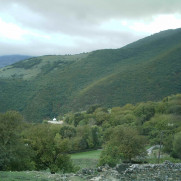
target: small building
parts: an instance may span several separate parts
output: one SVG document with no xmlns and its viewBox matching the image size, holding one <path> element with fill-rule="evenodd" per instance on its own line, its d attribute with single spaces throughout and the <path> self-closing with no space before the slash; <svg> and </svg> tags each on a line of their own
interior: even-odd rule
<svg viewBox="0 0 181 181">
<path fill-rule="evenodd" d="M 54 116 L 53 120 L 48 121 L 48 123 L 53 124 L 63 124 L 63 120 L 57 120 Z"/>
</svg>

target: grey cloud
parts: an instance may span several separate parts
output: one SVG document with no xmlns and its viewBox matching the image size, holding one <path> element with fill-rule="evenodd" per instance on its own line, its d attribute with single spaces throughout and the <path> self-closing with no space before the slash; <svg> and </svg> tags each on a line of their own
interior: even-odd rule
<svg viewBox="0 0 181 181">
<path fill-rule="evenodd" d="M 14 44 L 6 42 L 0 44 L 1 46 L 0 56 L 1 55 L 7 55 L 16 54 L 29 55 L 38 56 L 48 54 L 61 54 L 61 49 L 62 50 L 64 50 L 62 53 L 62 54 L 66 54 L 67 52 L 65 50 L 66 50 L 64 46 L 56 45 L 54 45 L 50 43 L 38 41 L 34 41 L 28 44 Z"/>
<path fill-rule="evenodd" d="M 65 32 L 69 34 L 81 34 L 89 29 L 93 28 L 103 21 L 107 21 L 111 19 L 128 18 L 132 19 L 148 17 L 154 15 L 168 13 L 181 12 L 181 0 L 147 0 L 148 1 L 142 0 L 90 0 L 40 0 L 33 1 L 31 0 L 7 0 L 2 4 L 9 5 L 11 12 L 7 12 L 14 16 L 17 21 L 21 22 L 23 26 L 34 28 L 41 29 L 52 32 Z M 31 19 L 31 17 L 26 16 L 25 11 L 31 13 L 38 18 Z M 24 10 L 23 12 L 18 8 L 23 8 Z M 17 10 L 12 11 L 13 8 Z"/>
<path fill-rule="evenodd" d="M 15 54 L 19 53 L 17 54 L 32 55 L 37 56 L 47 54 L 74 54 L 82 52 L 89 52 L 95 50 L 102 49 L 115 48 L 119 48 L 140 38 L 140 36 L 135 35 L 131 33 L 126 32 L 118 33 L 120 32 L 115 33 L 107 32 L 103 32 L 101 36 L 99 35 L 98 34 L 96 38 L 89 37 L 92 41 L 91 42 L 86 40 L 86 39 L 80 37 L 74 40 L 74 42 L 76 46 L 68 46 L 60 44 L 50 41 L 39 40 L 34 38 L 35 39 L 29 39 L 29 43 L 28 44 L 24 43 L 25 44 L 17 43 L 15 44 L 11 42 L 1 42 L 0 45 L 1 46 L 0 55 L 4 55 Z"/>
<path fill-rule="evenodd" d="M 50 41 L 38 40 L 28 36 L 28 44 L 23 45 L 19 44 L 14 45 L 14 44 L 0 42 L 1 50 L 4 54 L 9 54 L 16 53 L 36 55 L 46 54 L 58 54 L 75 53 L 89 51 L 106 48 L 118 48 L 134 41 L 144 36 L 143 34 L 138 35 L 131 32 L 126 32 L 122 30 L 117 31 L 100 29 L 101 23 L 114 19 L 139 19 L 147 21 L 151 21 L 153 15 L 173 13 L 181 13 L 181 0 L 0 0 L 0 17 L 3 16 L 8 20 L 15 23 L 24 28 L 52 35 L 55 34 L 65 34 L 73 39 L 76 46 L 71 46 L 69 47 L 57 44 Z"/>
</svg>

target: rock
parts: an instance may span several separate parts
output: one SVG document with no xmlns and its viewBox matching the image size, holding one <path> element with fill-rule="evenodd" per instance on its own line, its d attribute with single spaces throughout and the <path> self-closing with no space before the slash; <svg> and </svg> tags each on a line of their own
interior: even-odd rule
<svg viewBox="0 0 181 181">
<path fill-rule="evenodd" d="M 78 173 L 74 174 L 61 174 L 63 175 L 55 174 L 50 174 L 50 179 L 54 179 L 55 180 L 58 178 L 65 181 L 68 180 L 72 180 L 72 177 L 81 178 L 84 180 L 99 181 L 120 181 L 118 180 L 125 181 L 133 181 L 131 180 L 138 181 L 140 180 L 145 181 L 166 181 L 171 180 L 176 181 L 180 181 L 181 175 L 181 163 L 172 163 L 168 161 L 167 161 L 162 164 L 120 164 L 115 167 L 116 168 L 111 168 L 108 166 L 99 167 L 96 169 L 86 169 L 86 168 L 79 171 Z"/>
<path fill-rule="evenodd" d="M 102 172 L 102 167 L 98 167 L 97 170 L 98 172 Z"/>
<path fill-rule="evenodd" d="M 93 178 L 89 180 L 91 181 L 99 181 L 103 178 L 100 176 L 96 177 Z"/>
<path fill-rule="evenodd" d="M 115 168 L 119 173 L 123 173 L 126 169 L 130 167 L 130 164 L 126 164 L 124 163 L 122 164 L 117 164 Z"/>
</svg>

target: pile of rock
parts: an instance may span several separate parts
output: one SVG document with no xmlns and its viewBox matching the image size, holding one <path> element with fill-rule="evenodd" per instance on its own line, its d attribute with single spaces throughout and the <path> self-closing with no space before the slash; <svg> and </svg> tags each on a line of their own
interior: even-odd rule
<svg viewBox="0 0 181 181">
<path fill-rule="evenodd" d="M 179 180 L 177 181 L 181 180 L 181 163 L 174 164 L 168 161 L 167 161 L 162 164 L 151 164 L 135 165 L 137 164 L 132 165 L 127 169 L 125 170 L 123 174 L 124 174 L 125 178 L 129 178 L 131 180 L 146 180 L 150 181 L 155 180 L 165 180 L 163 181 L 170 180 L 175 180 L 173 181 Z"/>
<path fill-rule="evenodd" d="M 181 181 L 181 163 L 172 163 L 168 161 L 167 161 L 162 164 L 120 164 L 113 168 L 112 168 L 107 165 L 100 167 L 92 169 L 87 169 L 85 168 L 81 170 L 75 174 L 54 174 L 51 176 L 55 179 L 53 180 L 62 181 L 71 181 L 75 180 L 94 181 L 172 181 Z"/>
<path fill-rule="evenodd" d="M 175 163 L 175 164 L 168 161 L 167 161 L 162 164 L 120 164 L 115 167 L 116 168 L 111 168 L 107 165 L 103 167 L 99 167 L 96 169 L 82 169 L 79 173 L 80 177 L 86 179 L 84 180 L 99 181 L 116 181 L 120 180 L 129 181 L 135 180 L 134 181 L 138 180 L 145 181 L 168 181 L 166 180 L 180 181 L 181 179 L 181 163 Z"/>
</svg>

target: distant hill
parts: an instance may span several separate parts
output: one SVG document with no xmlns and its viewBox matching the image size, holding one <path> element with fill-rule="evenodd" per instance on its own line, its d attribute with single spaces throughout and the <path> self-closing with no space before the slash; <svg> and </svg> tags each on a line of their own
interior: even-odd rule
<svg viewBox="0 0 181 181">
<path fill-rule="evenodd" d="M 181 93 L 181 29 L 163 31 L 130 44 L 120 49 L 115 49 L 99 50 L 88 53 L 75 55 L 51 56 L 50 55 L 28 59 L 0 69 L 0 112 L 12 109 L 22 112 L 28 121 L 32 121 L 41 122 L 43 118 L 47 118 L 71 111 L 78 111 L 87 109 L 90 105 L 99 104 L 106 107 L 121 106 L 129 103 L 136 104 L 137 102 L 153 100 L 154 101 L 161 100 L 162 98 L 172 94 Z"/>
<path fill-rule="evenodd" d="M 24 60 L 29 58 L 32 56 L 20 55 L 3 55 L 5 56 L 0 56 L 0 68 L 3 67 L 8 66 L 6 65 L 10 65 L 21 60 Z"/>
</svg>

